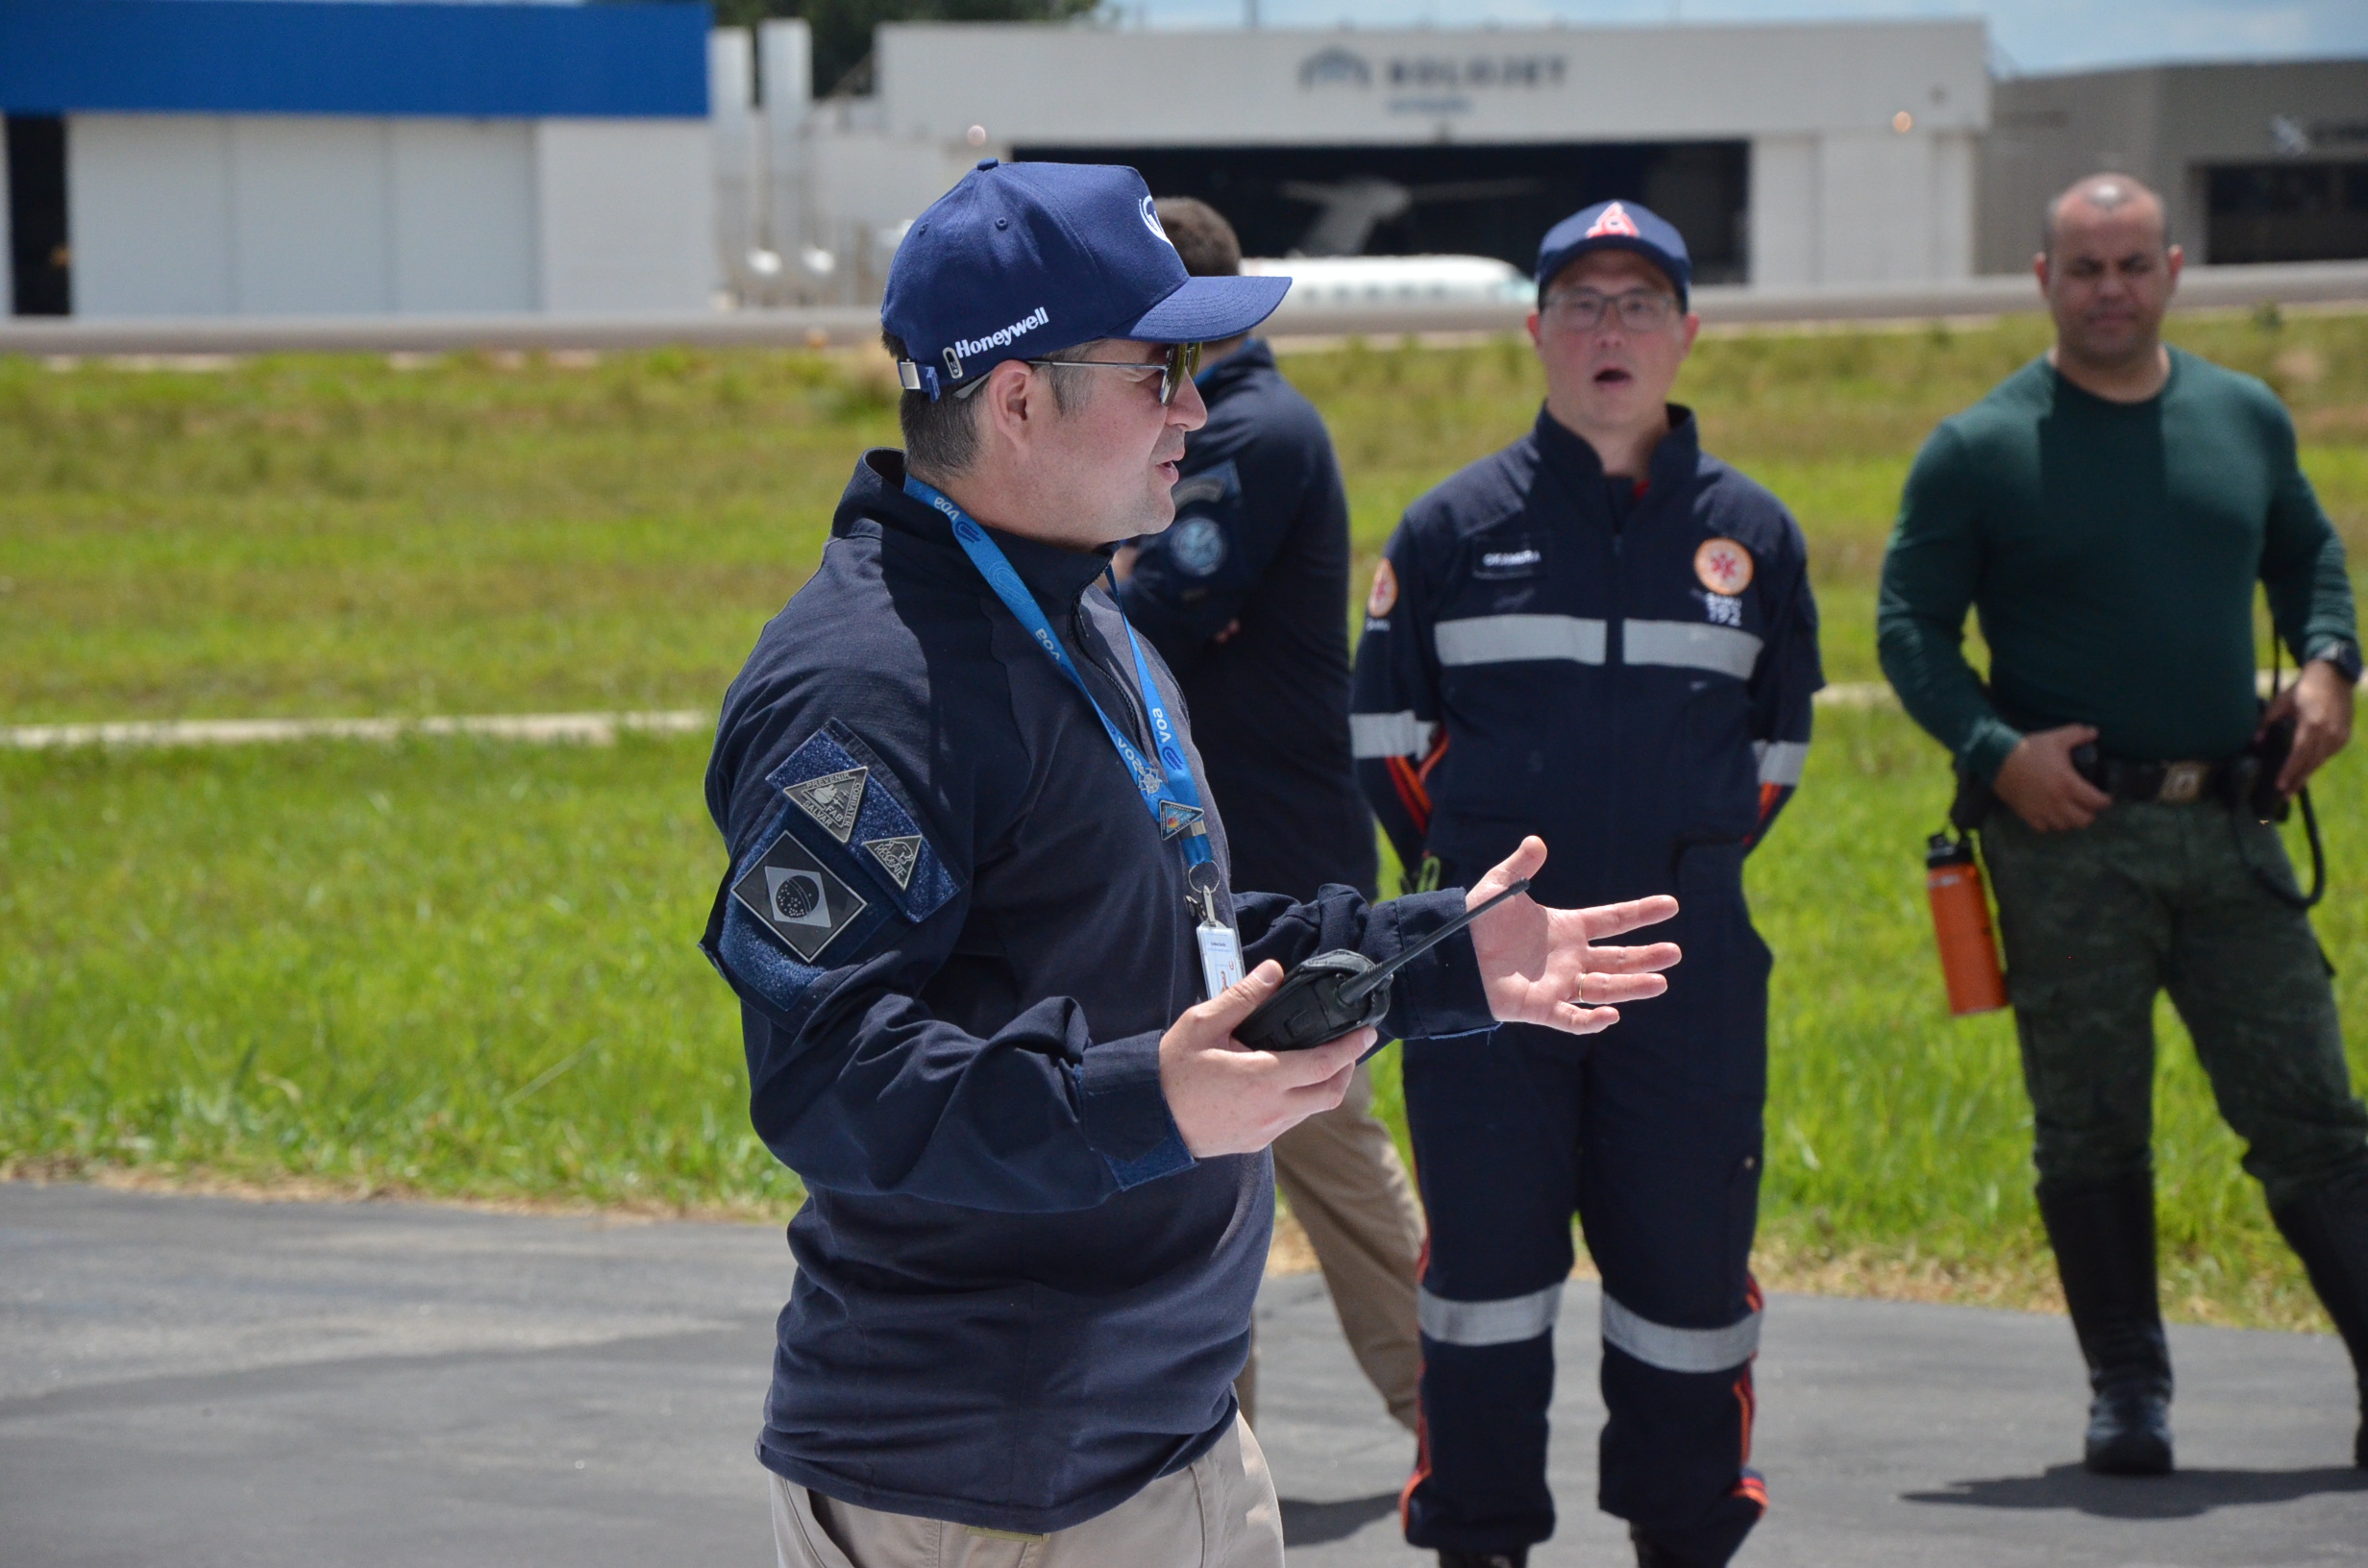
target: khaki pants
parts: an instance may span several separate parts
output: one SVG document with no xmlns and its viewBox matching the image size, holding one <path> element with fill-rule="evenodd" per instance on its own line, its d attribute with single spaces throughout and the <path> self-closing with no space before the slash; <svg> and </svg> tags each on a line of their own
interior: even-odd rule
<svg viewBox="0 0 2368 1568">
<path fill-rule="evenodd" d="M 1158 1479 L 1115 1509 L 1072 1528 L 1045 1535 L 1017 1535 L 865 1508 L 829 1499 L 772 1474 L 773 1512 L 778 1568 L 1282 1568 L 1283 1543 L 1277 1499 L 1262 1454 L 1246 1424 L 1238 1419 L 1231 1431 L 1189 1468 Z"/>
<path fill-rule="evenodd" d="M 1370 1113 L 1372 1090 L 1367 1068 L 1360 1064 L 1342 1106 L 1300 1123 L 1272 1144 L 1276 1183 L 1310 1239 L 1352 1354 L 1394 1418 L 1411 1432 L 1417 1429 L 1421 1360 L 1417 1315 L 1417 1288 L 1424 1233 L 1422 1216 L 1401 1160 L 1386 1126 Z M 1236 1386 L 1246 1416 L 1253 1421 L 1257 1361 L 1255 1348 Z"/>
</svg>

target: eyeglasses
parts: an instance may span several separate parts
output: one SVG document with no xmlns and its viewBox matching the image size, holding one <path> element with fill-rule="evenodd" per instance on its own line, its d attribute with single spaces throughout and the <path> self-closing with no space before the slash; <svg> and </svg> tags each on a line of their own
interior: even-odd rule
<svg viewBox="0 0 2368 1568">
<path fill-rule="evenodd" d="M 1169 345 L 1165 357 L 1159 362 L 1123 362 L 1084 359 L 1032 358 L 1026 361 L 1031 365 L 1048 366 L 1052 365 L 1146 371 L 1157 370 L 1161 373 L 1158 400 L 1162 407 L 1171 406 L 1181 385 L 1196 373 L 1203 345 L 1195 342 Z"/>
<path fill-rule="evenodd" d="M 1633 290 L 1611 296 L 1588 288 L 1553 294 L 1542 303 L 1542 312 L 1551 318 L 1555 326 L 1564 330 L 1581 331 L 1594 330 L 1609 311 L 1616 310 L 1621 327 L 1636 332 L 1653 332 L 1666 327 L 1676 312 L 1677 302 L 1671 294 L 1653 290 Z"/>
</svg>

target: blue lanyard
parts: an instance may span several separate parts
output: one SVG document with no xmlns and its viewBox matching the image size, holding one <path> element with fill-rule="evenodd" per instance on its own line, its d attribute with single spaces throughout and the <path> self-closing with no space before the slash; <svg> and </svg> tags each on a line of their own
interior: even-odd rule
<svg viewBox="0 0 2368 1568">
<path fill-rule="evenodd" d="M 1101 723 L 1165 840 L 1178 840 L 1188 869 L 1213 862 L 1196 784 L 1131 625 L 1125 625 L 1142 698 L 1157 747 L 1160 767 L 1152 767 L 1101 708 L 1038 604 L 1001 551 L 981 527 L 940 491 L 908 476 L 903 483 L 904 492 L 946 515 L 959 543 L 987 582 L 1033 639 L 1083 696 Z"/>
</svg>

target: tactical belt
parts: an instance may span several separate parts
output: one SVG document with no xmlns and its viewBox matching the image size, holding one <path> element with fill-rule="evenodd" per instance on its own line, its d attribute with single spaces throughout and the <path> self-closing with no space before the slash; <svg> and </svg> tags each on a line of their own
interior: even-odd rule
<svg viewBox="0 0 2368 1568">
<path fill-rule="evenodd" d="M 2248 755 L 2215 761 L 2133 761 L 2102 757 L 2084 772 L 2090 782 L 2117 801 L 2181 804 L 2210 802 L 2223 803 L 2239 798 L 2250 787 L 2257 764 Z"/>
</svg>

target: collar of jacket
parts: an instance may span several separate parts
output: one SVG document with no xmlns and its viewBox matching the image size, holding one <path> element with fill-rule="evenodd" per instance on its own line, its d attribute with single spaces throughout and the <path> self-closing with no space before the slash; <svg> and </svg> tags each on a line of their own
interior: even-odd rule
<svg viewBox="0 0 2368 1568">
<path fill-rule="evenodd" d="M 905 474 L 903 453 L 896 449 L 873 449 L 860 457 L 832 520 L 832 537 L 845 536 L 866 522 L 925 548 L 907 552 L 905 557 L 931 575 L 984 585 L 984 580 L 953 537 L 950 522 L 934 508 L 908 496 L 902 488 Z M 1076 551 L 1020 536 L 982 525 L 1056 626 L 1087 588 L 1110 567 L 1111 549 Z"/>
<path fill-rule="evenodd" d="M 1605 476 L 1600 458 L 1591 444 L 1558 421 L 1542 404 L 1535 429 L 1535 438 L 1542 454 L 1580 498 L 1601 497 Z M 1699 458 L 1698 429 L 1690 408 L 1672 404 L 1666 405 L 1671 429 L 1649 456 L 1646 477 L 1651 488 L 1666 493 L 1694 472 Z"/>
<path fill-rule="evenodd" d="M 1250 337 L 1239 349 L 1196 377 L 1196 384 L 1206 402 L 1212 404 L 1256 372 L 1275 370 L 1276 364 L 1270 346 L 1262 338 Z"/>
</svg>

